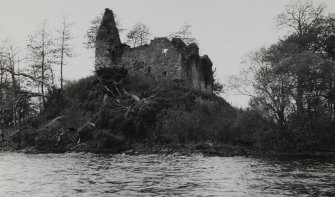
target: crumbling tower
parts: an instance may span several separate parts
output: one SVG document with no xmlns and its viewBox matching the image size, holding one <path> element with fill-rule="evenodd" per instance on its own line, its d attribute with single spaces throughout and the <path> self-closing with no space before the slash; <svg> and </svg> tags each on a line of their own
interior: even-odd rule
<svg viewBox="0 0 335 197">
<path fill-rule="evenodd" d="M 95 64 L 95 66 L 96 70 L 102 67 L 110 67 L 114 65 L 118 65 L 120 61 L 122 53 L 122 45 L 120 39 L 119 32 L 116 26 L 116 24 L 112 10 L 106 8 L 102 20 L 101 24 L 97 33 L 96 40 Z"/>
<path fill-rule="evenodd" d="M 154 83 L 159 82 L 163 83 L 175 80 L 179 80 L 183 81 L 185 87 L 191 89 L 208 94 L 213 94 L 213 78 L 212 63 L 208 56 L 200 56 L 198 46 L 194 43 L 187 45 L 179 38 L 173 38 L 171 41 L 165 37 L 152 39 L 150 44 L 133 48 L 121 43 L 119 33 L 114 18 L 114 14 L 110 9 L 106 9 L 96 38 L 96 51 L 95 68 L 101 76 L 107 70 L 102 68 L 112 68 L 118 70 L 119 75 L 121 71 L 127 71 L 123 74 L 133 77 L 141 78 L 141 77 L 149 79 Z M 111 77 L 107 75 L 103 77 Z"/>
</svg>

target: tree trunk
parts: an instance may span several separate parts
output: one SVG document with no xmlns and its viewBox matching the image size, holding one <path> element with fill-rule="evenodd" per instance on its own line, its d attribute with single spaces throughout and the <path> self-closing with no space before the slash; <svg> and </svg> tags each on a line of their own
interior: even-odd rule
<svg viewBox="0 0 335 197">
<path fill-rule="evenodd" d="M 11 72 L 12 86 L 13 100 L 14 102 L 17 98 L 17 93 L 16 89 L 17 87 L 15 75 L 15 66 L 14 57 L 9 54 L 9 64 Z M 17 111 L 16 107 L 17 107 L 16 103 L 15 103 L 12 108 L 13 112 L 12 110 L 13 122 L 13 126 L 16 126 L 16 121 L 17 123 L 16 116 Z"/>
<path fill-rule="evenodd" d="M 331 84 L 332 88 L 331 86 L 332 95 L 331 97 L 332 101 L 330 102 L 332 106 L 331 105 L 332 114 L 332 118 L 334 121 L 335 117 L 335 97 L 334 99 L 335 95 L 335 57 L 334 59 L 333 57 L 332 62 L 333 66 L 332 64 L 333 69 L 332 78 Z"/>
<path fill-rule="evenodd" d="M 301 114 L 303 111 L 303 93 L 302 80 L 300 76 L 298 76 L 297 89 L 297 93 L 296 100 L 297 110 L 298 114 Z"/>
<path fill-rule="evenodd" d="M 65 35 L 65 31 L 64 33 L 65 30 L 63 30 L 62 39 L 61 54 L 61 66 L 60 64 L 61 68 L 61 93 L 63 93 L 63 66 L 64 50 Z"/>
<path fill-rule="evenodd" d="M 280 129 L 281 133 L 287 132 L 286 131 L 286 123 L 285 116 L 283 111 L 279 111 L 278 113 L 277 111 L 278 118 L 278 122 Z"/>
<path fill-rule="evenodd" d="M 41 72 L 41 76 L 42 80 L 41 85 L 41 94 L 45 95 L 44 94 L 44 85 L 45 75 L 44 70 L 45 72 L 44 68 L 45 64 L 44 66 L 44 54 L 42 51 L 42 57 Z M 45 104 L 45 99 L 46 98 L 42 97 L 42 108 L 44 108 Z"/>
</svg>

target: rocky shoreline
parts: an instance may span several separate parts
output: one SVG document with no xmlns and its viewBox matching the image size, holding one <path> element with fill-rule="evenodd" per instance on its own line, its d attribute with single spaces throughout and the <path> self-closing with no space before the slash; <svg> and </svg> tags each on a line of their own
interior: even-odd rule
<svg viewBox="0 0 335 197">
<path fill-rule="evenodd" d="M 206 143 L 194 145 L 160 145 L 148 146 L 144 144 L 135 144 L 125 149 L 117 151 L 114 149 L 105 149 L 99 150 L 95 148 L 90 148 L 88 143 L 84 143 L 74 149 L 70 150 L 57 150 L 49 151 L 39 150 L 34 147 L 26 147 L 21 149 L 17 149 L 13 147 L 9 146 L 0 145 L 0 152 L 12 152 L 30 154 L 40 154 L 57 153 L 61 154 L 71 152 L 80 152 L 98 154 L 111 154 L 134 155 L 144 155 L 155 154 L 168 156 L 169 155 L 178 155 L 189 156 L 196 155 L 200 154 L 206 157 L 231 157 L 240 156 L 249 157 L 266 158 L 270 157 L 285 158 L 335 158 L 335 152 L 275 152 L 277 151 L 262 152 L 253 148 L 240 146 L 231 145 L 227 145 L 211 146 Z"/>
<path fill-rule="evenodd" d="M 258 155 L 257 151 L 246 147 L 227 145 L 213 146 L 208 143 L 182 145 L 147 145 L 139 143 L 133 144 L 125 148 L 119 149 L 114 148 L 110 149 L 100 149 L 95 148 L 91 142 L 76 145 L 70 149 L 65 149 L 41 150 L 31 146 L 18 149 L 12 146 L 0 145 L 0 152 L 18 152 L 30 154 L 49 153 L 55 153 L 78 152 L 87 152 L 99 154 L 119 154 L 132 155 L 155 154 L 159 154 L 168 155 L 173 154 L 184 155 L 189 156 L 195 154 L 202 154 L 205 156 L 219 156 L 223 157 L 240 156 L 245 156 Z"/>
</svg>

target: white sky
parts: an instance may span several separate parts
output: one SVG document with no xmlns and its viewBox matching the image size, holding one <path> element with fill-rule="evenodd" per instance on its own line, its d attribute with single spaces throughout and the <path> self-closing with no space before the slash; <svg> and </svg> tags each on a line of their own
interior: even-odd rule
<svg viewBox="0 0 335 197">
<path fill-rule="evenodd" d="M 238 73 L 242 58 L 249 53 L 263 46 L 268 46 L 276 41 L 283 35 L 283 31 L 277 29 L 275 23 L 275 17 L 284 10 L 284 6 L 290 0 L 164 0 L 42 0 L 0 0 L 0 40 L 7 38 L 13 39 L 23 50 L 28 36 L 47 18 L 51 30 L 57 28 L 60 24 L 62 16 L 66 15 L 74 24 L 72 31 L 75 38 L 72 42 L 77 56 L 68 61 L 68 65 L 64 69 L 65 79 L 78 79 L 90 75 L 94 69 L 93 58 L 93 51 L 87 51 L 83 46 L 84 36 L 89 26 L 89 21 L 104 11 L 105 8 L 111 8 L 118 16 L 122 27 L 129 30 L 135 23 L 140 22 L 147 24 L 150 28 L 152 34 L 157 37 L 166 35 L 179 29 L 187 21 L 191 22 L 193 35 L 199 40 L 201 54 L 208 54 L 217 70 L 217 76 L 222 79 L 229 75 Z M 247 106 L 248 97 L 224 94 L 226 100 L 236 106 Z M 317 0 L 317 2 L 326 2 L 329 12 L 335 12 L 335 0 Z"/>
</svg>

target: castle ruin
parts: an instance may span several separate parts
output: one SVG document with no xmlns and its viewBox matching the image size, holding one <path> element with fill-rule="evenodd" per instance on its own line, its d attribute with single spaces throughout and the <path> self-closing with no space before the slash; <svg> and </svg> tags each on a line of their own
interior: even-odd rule
<svg viewBox="0 0 335 197">
<path fill-rule="evenodd" d="M 121 43 L 118 29 L 117 29 L 112 10 L 106 9 L 96 38 L 95 69 L 106 67 L 121 66 L 127 69 L 129 74 L 133 75 L 137 73 L 144 73 L 158 81 L 169 81 L 177 79 L 183 80 L 188 88 L 209 94 L 213 92 L 213 78 L 212 63 L 207 55 L 200 56 L 198 46 L 194 43 L 187 46 L 181 39 L 173 38 L 171 41 L 166 38 L 156 38 L 152 40 L 150 44 L 133 48 Z"/>
</svg>

